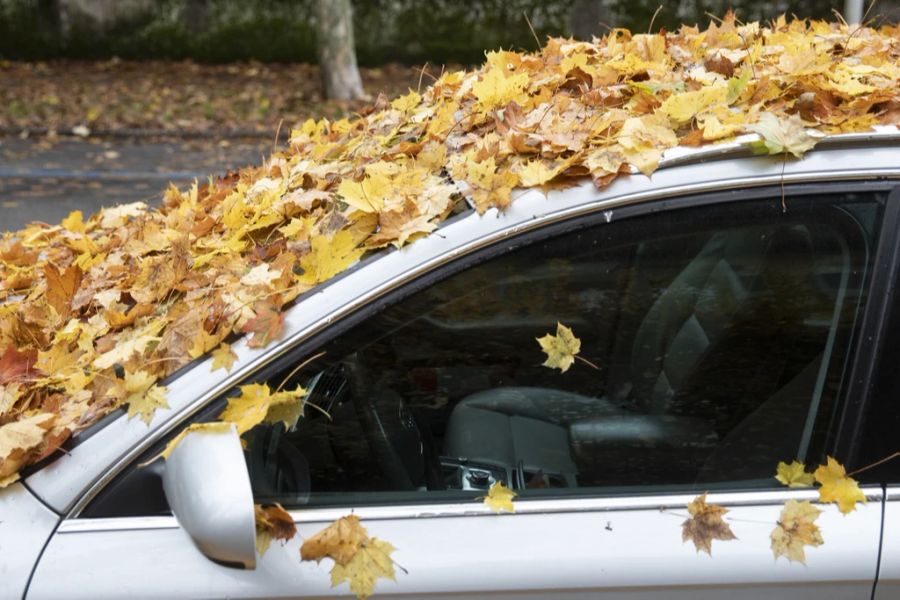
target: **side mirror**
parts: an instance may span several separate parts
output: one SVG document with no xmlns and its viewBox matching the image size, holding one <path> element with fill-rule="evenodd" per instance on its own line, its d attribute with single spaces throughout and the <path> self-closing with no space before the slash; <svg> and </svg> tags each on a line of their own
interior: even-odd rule
<svg viewBox="0 0 900 600">
<path fill-rule="evenodd" d="M 188 433 L 174 449 L 166 460 L 163 481 L 164 492 L 177 520 L 205 556 L 218 563 L 228 566 L 254 569 L 256 565 L 255 548 L 255 520 L 253 499 L 248 472 L 236 428 L 232 426 L 228 431 L 197 431 Z"/>
</svg>

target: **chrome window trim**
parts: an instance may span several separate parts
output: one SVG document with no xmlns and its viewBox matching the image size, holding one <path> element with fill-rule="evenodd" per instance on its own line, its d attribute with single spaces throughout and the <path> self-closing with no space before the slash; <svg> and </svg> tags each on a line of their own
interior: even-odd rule
<svg viewBox="0 0 900 600">
<path fill-rule="evenodd" d="M 241 380 L 253 374 L 280 357 L 304 340 L 319 333 L 332 324 L 410 282 L 464 256 L 501 242 L 505 239 L 564 221 L 596 213 L 604 213 L 608 222 L 613 219 L 615 209 L 670 197 L 672 208 L 680 207 L 686 196 L 735 189 L 745 189 L 775 185 L 865 180 L 875 178 L 900 179 L 900 160 L 895 166 L 875 168 L 864 167 L 777 172 L 769 166 L 766 173 L 654 187 L 603 199 L 603 191 L 594 191 L 592 200 L 557 210 L 547 209 L 546 213 L 534 216 L 531 220 L 512 224 L 494 230 L 488 235 L 468 241 L 443 254 L 431 257 L 410 267 L 364 293 L 348 300 L 332 311 L 328 317 L 303 327 L 247 362 L 172 415 L 123 454 L 89 485 L 66 513 L 68 519 L 75 519 L 101 489 L 143 453 L 205 405 Z M 785 163 L 796 169 L 823 167 L 802 162 Z M 824 151 L 816 153 L 819 158 L 829 153 Z M 883 145 L 872 149 L 883 152 Z M 188 378 L 193 369 L 182 376 Z M 724 166 L 720 161 L 715 166 Z"/>
<path fill-rule="evenodd" d="M 299 509 L 289 511 L 295 523 L 330 523 L 351 512 L 365 521 L 471 517 L 493 516 L 497 514 L 479 502 L 450 503 Z M 499 513 L 505 516 L 595 512 L 612 512 L 638 510 L 682 511 L 697 494 L 676 493 L 668 495 L 566 498 L 562 499 L 521 499 L 515 501 L 516 513 Z M 68 519 L 62 522 L 57 530 L 59 534 L 164 529 L 176 529 L 180 527 L 174 516 L 154 516 L 87 519 Z M 718 492 L 709 494 L 708 502 L 728 507 L 770 505 L 781 504 L 788 500 L 815 501 L 820 497 L 816 489 L 784 489 L 780 490 Z M 863 487 L 866 499 L 871 502 L 881 502 L 884 495 L 881 487 Z"/>
</svg>

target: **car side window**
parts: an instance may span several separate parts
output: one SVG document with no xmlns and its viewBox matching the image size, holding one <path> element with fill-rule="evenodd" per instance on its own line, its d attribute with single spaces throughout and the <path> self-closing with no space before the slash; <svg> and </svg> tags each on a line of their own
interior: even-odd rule
<svg viewBox="0 0 900 600">
<path fill-rule="evenodd" d="M 602 215 L 490 258 L 469 258 L 469 266 L 419 291 L 398 299 L 316 348 L 286 357 L 263 381 L 307 388 L 305 415 L 292 427 L 261 425 L 246 433 L 246 457 L 256 502 L 279 502 L 287 507 L 452 501 L 480 496 L 497 480 L 530 497 L 770 487 L 778 460 L 818 461 L 828 450 L 842 396 L 842 375 L 851 358 L 852 331 L 864 304 L 885 194 L 844 193 L 753 200 L 647 213 L 609 222 Z M 538 338 L 557 331 L 557 322 L 571 328 L 580 341 L 580 358 L 565 372 L 546 367 Z"/>
<path fill-rule="evenodd" d="M 290 377 L 309 390 L 307 413 L 291 430 L 264 425 L 249 434 L 248 462 L 256 496 L 288 505 L 431 500 L 483 493 L 496 480 L 529 495 L 632 492 L 691 487 L 740 487 L 769 485 L 778 460 L 817 460 L 827 448 L 829 423 L 838 404 L 853 325 L 863 301 L 881 202 L 873 196 L 843 194 L 789 199 L 783 212 L 780 199 L 681 210 L 594 225 L 533 243 L 471 267 L 402 300 L 325 344 L 319 357 Z M 557 323 L 570 327 L 581 343 L 580 360 L 564 373 L 546 366 L 537 338 L 556 331 Z"/>
</svg>

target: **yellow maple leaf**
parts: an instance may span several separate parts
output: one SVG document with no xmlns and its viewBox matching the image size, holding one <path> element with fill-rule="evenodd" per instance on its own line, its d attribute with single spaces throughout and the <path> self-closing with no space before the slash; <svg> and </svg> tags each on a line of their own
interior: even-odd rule
<svg viewBox="0 0 900 600">
<path fill-rule="evenodd" d="M 686 123 L 699 114 L 708 110 L 715 105 L 724 104 L 728 95 L 728 89 L 726 85 L 714 85 L 716 86 L 704 87 L 695 91 L 676 93 L 665 100 L 658 110 L 667 116 L 674 122 L 678 124 Z"/>
<path fill-rule="evenodd" d="M 144 423 L 149 425 L 156 410 L 160 408 L 169 408 L 166 398 L 167 389 L 163 386 L 154 385 L 156 378 L 145 371 L 139 370 L 134 372 L 126 372 L 124 385 L 126 394 L 124 402 L 128 404 L 128 419 L 139 416 Z"/>
<path fill-rule="evenodd" d="M 711 555 L 711 544 L 714 539 L 725 541 L 737 539 L 730 527 L 723 519 L 728 510 L 723 507 L 706 503 L 707 492 L 691 500 L 687 507 L 690 517 L 682 523 L 682 534 L 683 542 L 689 539 L 694 543 L 697 552 L 703 551 Z"/>
<path fill-rule="evenodd" d="M 342 180 L 337 189 L 338 197 L 352 207 L 363 212 L 380 212 L 384 206 L 385 201 L 394 194 L 395 190 L 391 176 L 385 172 L 380 170 L 374 165 L 370 165 L 366 170 L 366 174 L 362 180 L 358 182 L 348 178 Z"/>
<path fill-rule="evenodd" d="M 665 150 L 678 145 L 678 139 L 662 115 L 649 115 L 629 118 L 624 122 L 618 138 L 619 144 L 623 149 L 626 160 L 646 175 L 652 174 L 657 168 Z"/>
<path fill-rule="evenodd" d="M 335 587 L 346 580 L 351 590 L 360 600 L 364 600 L 373 594 L 375 583 L 378 578 L 384 578 L 395 580 L 393 561 L 390 556 L 395 550 L 394 546 L 387 542 L 375 538 L 371 538 L 361 544 L 351 560 L 345 565 L 335 563 L 331 571 L 331 586 Z"/>
<path fill-rule="evenodd" d="M 300 265 L 305 273 L 298 279 L 302 282 L 312 284 L 323 282 L 344 270 L 359 259 L 366 250 L 359 248 L 357 242 L 352 233 L 346 230 L 342 230 L 330 237 L 319 235 L 310 238 L 311 247 L 310 251 L 300 259 Z"/>
<path fill-rule="evenodd" d="M 513 499 L 517 496 L 516 492 L 508 488 L 501 481 L 496 481 L 489 489 L 488 493 L 483 500 L 484 504 L 496 512 L 506 511 L 511 513 L 516 511 L 513 504 Z"/>
<path fill-rule="evenodd" d="M 84 233 L 86 229 L 83 219 L 83 214 L 81 210 L 76 210 L 69 213 L 69 215 L 60 222 L 61 226 L 68 231 L 74 233 Z"/>
<path fill-rule="evenodd" d="M 211 353 L 212 361 L 211 370 L 215 371 L 223 367 L 229 373 L 234 363 L 238 357 L 229 344 L 223 342 Z"/>
<path fill-rule="evenodd" d="M 273 393 L 267 384 L 249 384 L 238 387 L 240 393 L 237 397 L 230 398 L 226 407 L 219 417 L 220 421 L 235 423 L 239 434 L 246 432 L 262 422 L 272 423 L 282 421 L 288 429 L 302 413 L 305 390 L 299 387 L 295 390 Z"/>
<path fill-rule="evenodd" d="M 16 473 L 29 451 L 41 444 L 57 416 L 51 413 L 41 413 L 5 424 L 0 429 L 0 478 L 6 478 Z M 6 484 L 12 483 L 16 479 L 10 479 Z"/>
<path fill-rule="evenodd" d="M 519 178 L 519 184 L 526 187 L 532 187 L 542 185 L 555 177 L 559 172 L 557 168 L 550 168 L 541 160 L 530 161 L 516 172 Z"/>
<path fill-rule="evenodd" d="M 326 557 L 330 557 L 339 565 L 345 565 L 349 563 L 360 547 L 369 538 L 366 530 L 360 523 L 359 517 L 355 515 L 349 515 L 336 520 L 324 529 L 313 536 L 305 540 L 300 550 L 302 560 L 313 560 L 318 562 Z"/>
<path fill-rule="evenodd" d="M 829 455 L 826 465 L 820 465 L 814 473 L 815 479 L 822 485 L 819 489 L 819 497 L 821 502 L 835 502 L 842 513 L 847 514 L 854 510 L 857 502 L 867 503 L 864 494 L 859 487 L 858 482 L 847 475 L 844 466 Z"/>
<path fill-rule="evenodd" d="M 796 460 L 789 464 L 782 461 L 778 463 L 775 478 L 784 485 L 791 487 L 811 487 L 814 482 L 813 474 L 805 471 L 805 464 Z"/>
<path fill-rule="evenodd" d="M 757 123 L 748 127 L 750 131 L 757 133 L 762 137 L 761 141 L 750 144 L 754 151 L 760 153 L 776 154 L 789 153 L 798 158 L 802 158 L 805 152 L 813 148 L 818 141 L 808 133 L 801 120 L 799 115 L 794 114 L 787 118 L 780 118 L 771 112 L 763 112 Z"/>
<path fill-rule="evenodd" d="M 181 431 L 169 441 L 163 451 L 140 465 L 142 467 L 153 462 L 159 458 L 167 459 L 182 440 L 190 433 L 198 433 L 202 434 L 209 433 L 222 433 L 231 431 L 235 424 L 228 422 L 204 422 L 202 423 L 192 423 Z"/>
<path fill-rule="evenodd" d="M 503 108 L 510 102 L 525 94 L 529 81 L 528 73 L 520 73 L 507 75 L 499 66 L 487 69 L 480 79 L 472 85 L 472 91 L 477 101 L 476 107 L 481 113 L 485 113 L 496 108 Z"/>
<path fill-rule="evenodd" d="M 547 358 L 543 364 L 545 366 L 558 369 L 562 372 L 566 372 L 574 362 L 576 356 L 580 351 L 581 344 L 580 339 L 576 337 L 571 329 L 557 322 L 557 330 L 556 335 L 548 334 L 540 338 L 536 338 L 542 349 L 547 355 Z"/>
<path fill-rule="evenodd" d="M 815 522 L 821 512 L 808 501 L 788 500 L 785 504 L 775 528 L 770 534 L 771 546 L 775 559 L 781 556 L 785 557 L 790 561 L 805 564 L 805 546 L 817 547 L 824 543 L 821 533 Z"/>
</svg>

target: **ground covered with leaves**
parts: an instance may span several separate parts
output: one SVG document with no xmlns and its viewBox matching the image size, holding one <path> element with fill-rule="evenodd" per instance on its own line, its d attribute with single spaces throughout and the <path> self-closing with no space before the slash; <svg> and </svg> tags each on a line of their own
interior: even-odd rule
<svg viewBox="0 0 900 600">
<path fill-rule="evenodd" d="M 731 16 L 703 31 L 687 27 L 671 33 L 633 34 L 619 29 L 593 44 L 553 38 L 538 53 L 490 52 L 482 68 L 468 72 L 447 72 L 420 92 L 412 92 L 389 101 L 383 96 L 354 118 L 309 120 L 291 130 L 288 149 L 275 153 L 261 165 L 183 190 L 170 188 L 160 210 L 136 202 L 86 217 L 77 211 L 56 225 L 36 223 L 0 239 L 0 475 L 5 485 L 17 479 L 19 469 L 53 453 L 71 435 L 119 406 L 150 424 L 157 409 L 166 408 L 166 390 L 158 380 L 206 353 L 213 353 L 212 367 L 230 369 L 235 356 L 226 341 L 232 334 L 246 334 L 249 347 L 264 347 L 282 335 L 283 311 L 300 294 L 327 281 L 379 247 L 401 246 L 431 232 L 453 212 L 472 205 L 479 212 L 502 210 L 513 200 L 513 189 L 565 185 L 573 179 L 591 177 L 599 188 L 621 176 L 653 173 L 666 150 L 679 145 L 705 145 L 751 133 L 748 143 L 755 151 L 801 158 L 824 134 L 868 130 L 900 121 L 900 29 L 866 29 L 806 21 L 740 24 Z M 219 419 L 240 433 L 261 422 L 295 421 L 303 411 L 304 391 L 244 385 Z M 388 545 L 358 532 L 359 562 L 347 556 L 334 582 L 351 578 L 351 588 L 363 597 L 372 581 L 368 564 L 387 572 Z M 694 520 L 684 535 L 696 539 L 731 539 L 717 521 L 725 512 L 699 500 L 688 509 Z M 815 473 L 824 502 L 838 502 L 844 512 L 859 500 L 841 467 Z M 804 538 L 817 541 L 809 526 L 815 515 L 804 509 L 786 508 L 778 538 L 784 554 L 798 556 L 789 536 L 805 530 Z M 578 357 L 577 337 L 560 328 L 557 340 L 543 338 L 550 367 L 566 370 Z M 501 508 L 513 501 L 495 490 L 491 501 Z"/>
<path fill-rule="evenodd" d="M 349 102 L 325 101 L 322 96 L 318 66 L 306 64 L 271 64 L 255 63 L 207 65 L 190 62 L 134 61 L 56 61 L 35 63 L 0 61 L 0 128 L 9 134 L 29 129 L 63 132 L 104 131 L 128 129 L 144 129 L 183 133 L 205 133 L 217 136 L 239 133 L 258 134 L 273 137 L 281 121 L 289 126 L 309 117 L 339 117 L 363 107 L 369 101 Z M 393 96 L 418 86 L 422 68 L 397 65 L 388 65 L 378 68 L 363 68 L 361 72 L 365 87 L 374 96 L 381 93 Z M 432 68 L 426 71 L 433 77 L 440 70 Z M 425 75 L 423 87 L 432 81 Z"/>
</svg>

